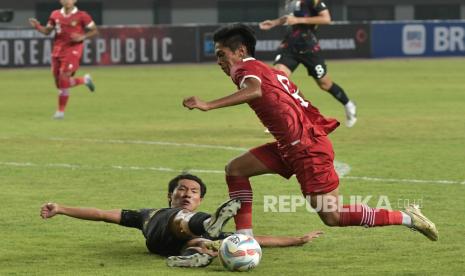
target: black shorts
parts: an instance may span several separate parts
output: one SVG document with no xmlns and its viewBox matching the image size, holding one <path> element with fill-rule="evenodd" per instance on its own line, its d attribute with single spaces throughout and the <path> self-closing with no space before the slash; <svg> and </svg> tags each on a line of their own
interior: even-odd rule
<svg viewBox="0 0 465 276">
<path fill-rule="evenodd" d="M 296 52 L 288 47 L 284 48 L 279 48 L 273 64 L 282 64 L 289 68 L 293 72 L 297 68 L 300 63 L 305 66 L 309 75 L 316 79 L 320 79 L 324 77 L 327 73 L 327 67 L 323 58 L 320 51 L 308 51 L 301 53 Z"/>
<path fill-rule="evenodd" d="M 186 244 L 187 240 L 178 239 L 170 230 L 168 225 L 173 218 L 182 208 L 163 208 L 161 209 L 142 209 L 137 211 L 127 210 L 123 210 L 120 224 L 124 226 L 138 228 L 142 231 L 146 239 L 146 246 L 151 253 L 157 254 L 163 256 L 167 256 L 180 255 L 181 251 Z"/>
</svg>

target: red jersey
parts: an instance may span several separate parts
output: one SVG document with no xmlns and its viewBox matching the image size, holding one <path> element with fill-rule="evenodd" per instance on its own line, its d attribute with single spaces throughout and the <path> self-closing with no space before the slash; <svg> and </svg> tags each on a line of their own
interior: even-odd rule
<svg viewBox="0 0 465 276">
<path fill-rule="evenodd" d="M 339 126 L 338 120 L 326 118 L 320 114 L 319 110 L 316 108 L 300 94 L 296 85 L 289 80 L 283 72 L 274 69 L 262 62 L 258 61 L 253 58 L 246 58 L 241 62 L 233 66 L 231 70 L 231 77 L 233 81 L 239 89 L 243 88 L 245 79 L 252 78 L 259 80 L 261 84 L 262 96 L 249 102 L 249 106 L 254 110 L 257 116 L 278 142 L 278 148 L 284 157 L 300 151 L 312 145 L 313 137 L 318 136 L 325 136 Z"/>
<path fill-rule="evenodd" d="M 94 23 L 90 15 L 84 11 L 80 11 L 75 7 L 70 14 L 65 14 L 64 9 L 58 10 L 54 10 L 50 16 L 47 25 L 54 27 L 55 33 L 54 43 L 52 55 L 55 57 L 68 55 L 71 54 L 82 56 L 83 42 L 72 42 L 72 35 L 81 35 L 85 34 L 85 29 L 92 26 Z"/>
</svg>

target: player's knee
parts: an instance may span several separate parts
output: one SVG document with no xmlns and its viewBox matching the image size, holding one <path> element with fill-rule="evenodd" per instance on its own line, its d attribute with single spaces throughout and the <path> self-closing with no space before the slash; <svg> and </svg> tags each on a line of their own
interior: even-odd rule
<svg viewBox="0 0 465 276">
<path fill-rule="evenodd" d="M 332 85 L 332 83 L 330 82 L 319 82 L 319 87 L 323 90 L 327 91 L 330 90 L 330 89 Z"/>
<path fill-rule="evenodd" d="M 243 176 L 242 167 L 243 167 L 241 163 L 235 159 L 232 159 L 225 167 L 225 172 L 227 176 Z"/>
<path fill-rule="evenodd" d="M 333 227 L 339 226 L 339 221 L 337 221 L 333 219 L 327 219 L 323 220 L 323 221 L 326 226 Z"/>
<path fill-rule="evenodd" d="M 234 161 L 230 161 L 227 165 L 226 163 L 225 170 L 225 174 L 229 176 L 235 175 L 234 174 L 236 171 L 234 163 Z"/>
<path fill-rule="evenodd" d="M 340 221 L 339 215 L 332 215 L 330 216 L 325 216 L 321 217 L 322 220 L 325 225 L 331 227 L 335 227 L 340 226 L 339 219 Z"/>
</svg>

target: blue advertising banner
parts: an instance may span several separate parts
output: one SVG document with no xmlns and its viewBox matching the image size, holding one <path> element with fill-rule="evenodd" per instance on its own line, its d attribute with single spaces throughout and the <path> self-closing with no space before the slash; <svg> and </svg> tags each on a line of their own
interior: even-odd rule
<svg viewBox="0 0 465 276">
<path fill-rule="evenodd" d="M 428 56 L 465 56 L 465 21 L 447 21 L 445 22 L 428 22 L 396 23 L 372 23 L 372 58 L 385 57 Z"/>
</svg>

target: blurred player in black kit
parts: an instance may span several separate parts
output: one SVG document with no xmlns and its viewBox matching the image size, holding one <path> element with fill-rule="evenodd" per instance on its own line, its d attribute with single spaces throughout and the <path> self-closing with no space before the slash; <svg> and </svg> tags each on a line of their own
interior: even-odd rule
<svg viewBox="0 0 465 276">
<path fill-rule="evenodd" d="M 320 88 L 328 92 L 336 98 L 344 106 L 346 117 L 346 127 L 353 127 L 357 120 L 356 113 L 356 105 L 348 97 L 344 90 L 330 78 L 324 58 L 322 56 L 316 33 L 318 25 L 326 24 L 330 24 L 331 18 L 329 11 L 325 3 L 320 0 L 288 0 L 286 3 L 286 9 L 289 14 L 273 20 L 265 20 L 259 24 L 261 30 L 268 30 L 276 26 L 283 25 L 288 25 L 289 29 L 284 39 L 278 49 L 274 63 L 274 67 L 279 70 L 284 72 L 289 77 L 299 64 L 303 64 L 307 68 L 308 74 L 313 77 Z"/>
</svg>

